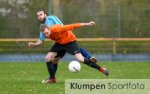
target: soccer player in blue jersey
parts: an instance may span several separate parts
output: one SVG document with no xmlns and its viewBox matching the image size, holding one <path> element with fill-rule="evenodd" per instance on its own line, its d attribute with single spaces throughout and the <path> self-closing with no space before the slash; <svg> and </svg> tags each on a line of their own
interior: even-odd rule
<svg viewBox="0 0 150 94">
<path fill-rule="evenodd" d="M 65 55 L 66 51 L 62 50 L 57 54 L 57 55 L 52 62 L 53 63 L 46 63 L 47 65 L 48 71 L 50 76 L 47 80 L 47 83 L 55 83 L 56 81 L 55 76 L 56 70 L 57 72 L 58 61 Z M 42 11 L 38 11 L 37 13 L 37 17 L 38 19 L 41 23 L 41 24 L 43 23 L 47 25 L 47 26 L 51 26 L 55 24 L 59 24 L 63 25 L 63 24 L 56 16 L 50 15 L 52 16 L 47 16 L 47 13 L 46 12 L 41 10 Z M 40 33 L 39 40 L 37 42 L 33 43 L 34 42 L 29 42 L 28 46 L 31 47 L 40 46 L 44 41 L 45 37 L 42 33 L 41 31 Z M 83 56 L 90 59 L 92 62 L 96 63 L 97 61 L 97 59 L 96 58 L 91 56 L 85 49 L 81 48 L 80 47 L 80 51 Z"/>
</svg>

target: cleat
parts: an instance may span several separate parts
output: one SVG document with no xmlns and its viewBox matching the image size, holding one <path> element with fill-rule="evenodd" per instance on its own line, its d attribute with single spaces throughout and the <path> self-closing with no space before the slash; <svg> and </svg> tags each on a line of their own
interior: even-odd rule
<svg viewBox="0 0 150 94">
<path fill-rule="evenodd" d="M 51 79 L 46 79 L 42 80 L 42 83 L 56 83 L 56 79 L 54 78 L 49 78 Z"/>
<path fill-rule="evenodd" d="M 96 63 L 97 61 L 97 59 L 95 57 L 91 57 L 90 60 L 91 62 Z"/>
<path fill-rule="evenodd" d="M 109 71 L 105 68 L 102 69 L 104 69 L 104 73 L 107 77 L 109 75 Z"/>
</svg>

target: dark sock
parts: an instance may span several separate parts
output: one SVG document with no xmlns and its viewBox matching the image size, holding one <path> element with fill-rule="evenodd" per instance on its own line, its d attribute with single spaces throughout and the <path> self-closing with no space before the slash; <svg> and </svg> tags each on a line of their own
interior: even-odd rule
<svg viewBox="0 0 150 94">
<path fill-rule="evenodd" d="M 91 67 L 99 70 L 99 72 L 101 67 L 95 63 L 92 63 L 89 59 L 85 58 L 84 57 L 84 62 L 83 63 Z"/>
<path fill-rule="evenodd" d="M 57 70 L 58 64 L 53 64 L 54 70 L 54 75 L 55 75 Z"/>
<path fill-rule="evenodd" d="M 49 72 L 50 78 L 55 78 L 54 66 L 53 66 L 52 62 L 46 62 L 48 71 Z"/>
</svg>

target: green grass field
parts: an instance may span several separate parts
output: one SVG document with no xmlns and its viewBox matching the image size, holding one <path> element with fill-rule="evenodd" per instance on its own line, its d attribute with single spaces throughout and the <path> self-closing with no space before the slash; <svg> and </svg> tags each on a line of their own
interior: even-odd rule
<svg viewBox="0 0 150 94">
<path fill-rule="evenodd" d="M 150 68 L 150 62 L 140 63 L 134 63 L 128 62 L 130 63 L 111 62 L 113 63 L 99 63 L 101 66 L 106 67 L 109 69 L 110 73 L 109 77 L 106 77 L 101 73 L 94 69 L 90 68 L 87 66 L 82 64 L 82 68 L 80 72 L 76 73 L 70 73 L 68 70 L 68 63 L 59 63 L 59 65 L 56 77 L 57 77 L 58 82 L 54 84 L 42 84 L 41 81 L 42 80 L 46 78 L 47 78 L 48 74 L 45 63 L 0 63 L 0 94 L 64 94 L 65 92 L 65 87 L 64 82 L 65 84 L 65 79 L 150 79 L 150 74 L 149 76 Z"/>
</svg>

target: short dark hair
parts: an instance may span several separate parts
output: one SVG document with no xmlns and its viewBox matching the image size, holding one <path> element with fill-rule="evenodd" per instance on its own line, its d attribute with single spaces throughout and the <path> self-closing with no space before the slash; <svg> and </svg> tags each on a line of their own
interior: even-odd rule
<svg viewBox="0 0 150 94">
<path fill-rule="evenodd" d="M 48 15 L 48 13 L 46 11 L 42 10 L 38 10 L 37 12 L 43 11 L 44 14 Z"/>
<path fill-rule="evenodd" d="M 40 27 L 40 31 L 44 31 L 46 27 L 47 28 L 48 28 L 45 24 L 41 24 Z"/>
</svg>

